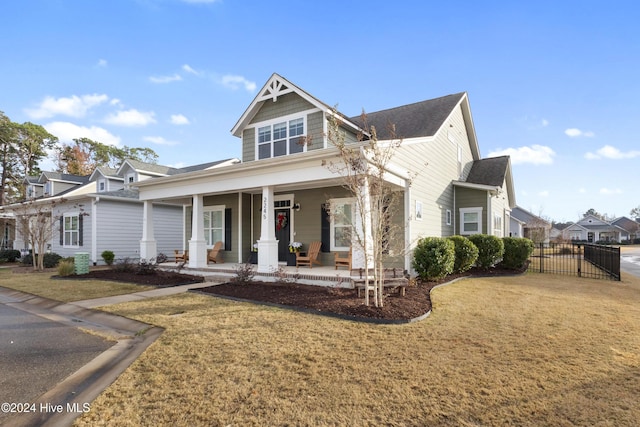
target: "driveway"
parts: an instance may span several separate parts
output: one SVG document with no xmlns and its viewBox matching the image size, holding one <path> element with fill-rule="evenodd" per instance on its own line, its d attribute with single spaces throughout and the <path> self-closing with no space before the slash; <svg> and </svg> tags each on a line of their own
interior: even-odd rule
<svg viewBox="0 0 640 427">
<path fill-rule="evenodd" d="M 162 329 L 133 320 L 85 308 L 72 304 L 65 304 L 0 287 L 0 357 L 2 368 L 0 375 L 0 425 L 25 426 L 60 426 L 71 425 L 74 419 L 83 412 L 90 411 L 91 402 L 110 384 L 162 333 Z M 79 328 L 92 332 L 91 334 L 83 332 Z"/>
<path fill-rule="evenodd" d="M 640 277 L 640 247 L 623 247 L 623 250 L 621 252 L 621 271 L 624 273 L 631 274 L 637 277 Z"/>
</svg>

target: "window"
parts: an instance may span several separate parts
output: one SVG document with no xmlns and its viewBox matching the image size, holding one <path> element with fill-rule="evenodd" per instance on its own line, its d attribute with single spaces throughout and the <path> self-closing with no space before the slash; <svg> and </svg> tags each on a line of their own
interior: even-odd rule
<svg viewBox="0 0 640 427">
<path fill-rule="evenodd" d="M 262 159 L 287 155 L 304 151 L 304 118 L 298 118 L 292 120 L 282 121 L 257 128 L 258 155 L 258 159 Z"/>
<path fill-rule="evenodd" d="M 446 225 L 450 226 L 452 222 L 452 214 L 451 210 L 447 209 L 446 212 Z"/>
<path fill-rule="evenodd" d="M 126 183 L 131 184 L 135 182 L 135 173 L 128 173 L 126 177 Z"/>
<path fill-rule="evenodd" d="M 46 182 L 44 185 L 44 195 L 48 196 L 51 195 L 52 195 L 52 186 L 51 182 Z"/>
<path fill-rule="evenodd" d="M 105 180 L 102 180 L 102 179 L 98 181 L 98 188 L 100 192 L 102 192 L 106 190 L 106 185 Z"/>
<path fill-rule="evenodd" d="M 334 199 L 331 203 L 330 221 L 331 223 L 330 231 L 331 251 L 347 251 L 350 249 L 352 242 L 352 236 L 354 213 L 354 203 L 353 199 Z"/>
<path fill-rule="evenodd" d="M 460 208 L 460 222 L 461 234 L 465 235 L 478 234 L 482 234 L 482 208 Z"/>
<path fill-rule="evenodd" d="M 214 244 L 219 241 L 224 241 L 224 233 L 225 229 L 224 224 L 224 206 L 216 206 L 212 207 L 208 207 L 206 211 L 204 211 L 204 234 L 207 247 L 213 247 Z"/>
<path fill-rule="evenodd" d="M 421 221 L 423 218 L 423 205 L 421 201 L 416 201 L 415 210 L 415 219 Z"/>
<path fill-rule="evenodd" d="M 79 246 L 79 215 L 65 215 L 63 222 L 63 246 Z"/>
<path fill-rule="evenodd" d="M 502 216 L 498 214 L 494 214 L 493 222 L 494 234 L 495 236 L 502 237 Z"/>
<path fill-rule="evenodd" d="M 457 164 L 459 180 L 463 178 L 462 157 L 462 148 L 459 144 L 457 147 Z"/>
</svg>

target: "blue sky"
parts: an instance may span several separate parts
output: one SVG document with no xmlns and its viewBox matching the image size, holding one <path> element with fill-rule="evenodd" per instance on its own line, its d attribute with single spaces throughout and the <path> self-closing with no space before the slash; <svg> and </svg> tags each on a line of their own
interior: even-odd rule
<svg viewBox="0 0 640 427">
<path fill-rule="evenodd" d="M 155 149 L 161 164 L 183 166 L 240 156 L 240 141 L 229 132 L 273 71 L 350 116 L 464 91 L 468 92 L 482 157 L 511 154 L 518 205 L 556 221 L 576 221 L 589 207 L 612 216 L 629 215 L 629 210 L 640 205 L 640 137 L 636 129 L 640 120 L 640 28 L 637 23 L 640 7 L 633 1 L 403 1 L 357 1 L 123 0 L 25 0 L 3 4 L 3 24 L 0 28 L 0 108 L 12 121 L 39 123 L 63 141 L 84 136 L 105 143 Z"/>
</svg>

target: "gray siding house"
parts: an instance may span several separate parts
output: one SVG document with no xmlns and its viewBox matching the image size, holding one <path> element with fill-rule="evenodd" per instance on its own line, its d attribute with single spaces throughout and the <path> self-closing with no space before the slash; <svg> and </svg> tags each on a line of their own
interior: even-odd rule
<svg viewBox="0 0 640 427">
<path fill-rule="evenodd" d="M 353 195 L 344 188 L 341 176 L 327 166 L 336 160 L 337 152 L 327 137 L 331 117 L 338 114 L 346 141 L 357 145 L 360 136 L 369 137 L 361 117 L 342 114 L 278 74 L 272 74 L 230 131 L 241 140 L 242 162 L 217 168 L 146 180 L 138 183 L 139 197 L 147 206 L 145 212 L 154 217 L 155 204 L 160 201 L 184 204 L 186 215 L 181 225 L 185 230 L 185 248 L 190 250 L 189 266 L 196 268 L 206 265 L 206 250 L 219 240 L 224 242 L 223 258 L 228 262 L 246 262 L 254 246 L 258 246 L 258 272 L 272 272 L 287 259 L 289 242 L 301 242 L 305 250 L 311 242 L 321 241 L 321 263 L 332 266 L 333 254 L 353 250 L 354 268 L 364 266 L 365 254 L 348 237 L 360 229 Z M 389 165 L 385 178 L 399 196 L 393 220 L 402 227 L 393 241 L 399 242 L 399 249 L 389 251 L 386 265 L 410 270 L 411 251 L 420 237 L 482 233 L 509 236 L 510 211 L 516 205 L 510 158 L 481 159 L 467 93 L 454 94 L 366 114 L 367 124 L 375 126 L 381 145 L 398 139 L 402 141 Z M 157 230 L 150 224 L 139 249 L 143 257 L 152 257 L 156 252 Z M 346 219 L 338 220 L 335 215 L 327 215 L 327 208 L 343 212 Z"/>
</svg>

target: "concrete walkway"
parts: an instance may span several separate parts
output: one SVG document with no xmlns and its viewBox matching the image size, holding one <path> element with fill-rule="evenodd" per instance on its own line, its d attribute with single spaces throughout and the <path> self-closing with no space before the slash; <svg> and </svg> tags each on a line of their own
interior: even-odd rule
<svg viewBox="0 0 640 427">
<path fill-rule="evenodd" d="M 21 373 L 20 381 L 30 381 L 38 384 L 41 388 L 49 391 L 28 401 L 33 406 L 23 413 L 0 416 L 0 424 L 16 426 L 70 426 L 77 417 L 89 409 L 91 402 L 105 389 L 162 334 L 163 329 L 145 323 L 100 311 L 92 308 L 125 302 L 178 294 L 189 290 L 213 285 L 212 281 L 196 284 L 162 288 L 129 294 L 68 303 L 64 303 L 0 287 L 0 304 L 38 317 L 41 321 L 32 323 L 43 332 L 47 328 L 65 327 L 82 328 L 110 340 L 114 344 L 89 362 L 58 383 L 46 383 L 47 379 L 37 374 L 36 369 Z M 30 326 L 31 331 L 25 330 L 21 332 L 24 340 L 37 340 L 32 333 L 35 326 Z M 95 340 L 95 336 L 86 334 L 87 341 Z M 17 329 L 24 325 L 16 324 L 8 326 Z M 0 346 L 10 344 L 2 342 Z M 7 318 L 5 323 L 12 320 Z M 11 375 L 6 372 L 2 375 Z"/>
</svg>

